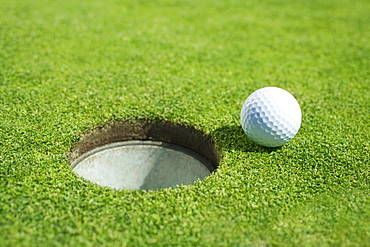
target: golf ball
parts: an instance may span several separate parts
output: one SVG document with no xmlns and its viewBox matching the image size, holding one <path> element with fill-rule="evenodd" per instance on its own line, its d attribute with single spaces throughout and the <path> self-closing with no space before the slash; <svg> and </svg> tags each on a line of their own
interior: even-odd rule
<svg viewBox="0 0 370 247">
<path fill-rule="evenodd" d="M 283 89 L 275 87 L 265 87 L 254 92 L 247 98 L 242 107 L 240 115 L 240 119 L 242 127 L 245 133 L 251 140 L 259 145 L 267 147 L 278 147 L 290 141 L 297 133 L 300 127 L 302 116 L 300 107 L 296 99 L 290 93 Z"/>
</svg>

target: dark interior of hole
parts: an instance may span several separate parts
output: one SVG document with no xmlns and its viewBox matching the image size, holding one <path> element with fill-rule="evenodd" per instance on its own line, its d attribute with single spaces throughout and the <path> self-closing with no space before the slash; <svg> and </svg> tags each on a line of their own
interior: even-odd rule
<svg viewBox="0 0 370 247">
<path fill-rule="evenodd" d="M 98 128 L 86 134 L 75 146 L 72 151 L 70 159 L 72 161 L 87 152 L 98 147 L 112 143 L 133 140 L 147 140 L 160 141 L 175 145 L 192 150 L 205 158 L 216 168 L 217 168 L 221 158 L 220 154 L 211 138 L 205 135 L 200 131 L 193 128 L 166 122 L 153 122 L 145 120 L 131 120 L 129 121 L 114 121 L 101 128 Z"/>
</svg>

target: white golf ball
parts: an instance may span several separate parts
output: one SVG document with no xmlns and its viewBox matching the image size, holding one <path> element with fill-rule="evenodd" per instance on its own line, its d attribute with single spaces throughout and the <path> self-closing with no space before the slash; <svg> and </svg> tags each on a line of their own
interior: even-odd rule
<svg viewBox="0 0 370 247">
<path fill-rule="evenodd" d="M 278 147 L 290 141 L 297 133 L 301 124 L 302 115 L 300 107 L 295 97 L 285 90 L 275 87 L 265 87 L 253 92 L 246 100 L 243 105 L 240 115 L 240 119 L 242 127 L 246 135 L 254 142 L 262 146 L 269 147 Z"/>
</svg>

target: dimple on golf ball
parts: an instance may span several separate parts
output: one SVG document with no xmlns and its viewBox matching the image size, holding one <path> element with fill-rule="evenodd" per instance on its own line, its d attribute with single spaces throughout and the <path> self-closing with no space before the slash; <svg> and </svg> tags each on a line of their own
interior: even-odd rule
<svg viewBox="0 0 370 247">
<path fill-rule="evenodd" d="M 300 107 L 296 99 L 290 93 L 283 89 L 275 87 L 266 87 L 257 90 L 250 95 L 243 104 L 240 116 L 241 125 L 248 138 L 259 145 L 267 147 L 278 147 L 290 141 L 297 133 L 301 124 L 302 115 Z"/>
</svg>

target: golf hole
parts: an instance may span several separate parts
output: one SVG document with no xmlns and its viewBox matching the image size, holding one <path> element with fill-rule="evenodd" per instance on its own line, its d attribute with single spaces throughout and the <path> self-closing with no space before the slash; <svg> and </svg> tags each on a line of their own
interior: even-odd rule
<svg viewBox="0 0 370 247">
<path fill-rule="evenodd" d="M 190 184 L 208 177 L 217 167 L 220 161 L 220 155 L 213 141 L 202 132 L 193 128 L 165 122 L 154 122 L 143 120 L 131 120 L 133 121 L 112 122 L 101 128 L 94 129 L 85 135 L 73 148 L 70 157 L 72 170 L 79 176 L 99 185 L 121 190 L 156 190 Z"/>
</svg>

